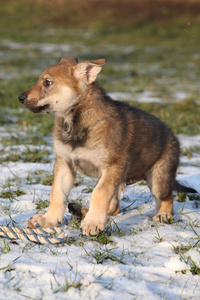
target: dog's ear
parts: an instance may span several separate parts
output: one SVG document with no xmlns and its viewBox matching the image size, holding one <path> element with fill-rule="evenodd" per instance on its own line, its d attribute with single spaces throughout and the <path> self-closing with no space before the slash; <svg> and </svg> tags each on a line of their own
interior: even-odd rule
<svg viewBox="0 0 200 300">
<path fill-rule="evenodd" d="M 100 60 L 88 61 L 84 61 L 76 65 L 74 69 L 74 75 L 76 79 L 85 79 L 88 84 L 89 84 L 93 83 L 96 79 L 98 74 L 101 70 L 103 65 L 106 63 L 105 59 L 98 59 Z"/>
<path fill-rule="evenodd" d="M 61 63 L 67 62 L 72 64 L 75 65 L 78 63 L 78 59 L 75 57 L 71 57 L 67 58 L 62 58 L 60 62 Z"/>
</svg>

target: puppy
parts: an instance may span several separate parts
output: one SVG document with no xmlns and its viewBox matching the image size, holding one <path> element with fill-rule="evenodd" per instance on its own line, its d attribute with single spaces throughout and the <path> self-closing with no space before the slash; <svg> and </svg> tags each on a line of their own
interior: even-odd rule
<svg viewBox="0 0 200 300">
<path fill-rule="evenodd" d="M 57 226 L 62 223 L 69 193 L 73 185 L 77 171 L 89 176 L 99 178 L 99 182 L 93 191 L 89 207 L 73 204 L 69 204 L 70 211 L 81 216 L 83 219 L 80 227 L 84 235 L 95 235 L 104 230 L 107 220 L 107 215 L 116 215 L 119 211 L 120 193 L 124 186 L 140 180 L 144 178 L 156 200 L 157 212 L 153 219 L 160 222 L 165 221 L 173 215 L 173 198 L 172 191 L 177 190 L 185 192 L 197 192 L 181 185 L 175 180 L 180 155 L 179 142 L 168 127 L 157 118 L 137 108 L 118 101 L 112 100 L 96 82 L 97 76 L 105 63 L 105 59 L 78 62 L 76 57 L 62 59 L 60 63 L 46 69 L 39 78 L 37 83 L 19 96 L 19 101 L 33 113 L 50 113 L 56 115 L 56 120 L 53 134 L 56 157 L 54 168 L 54 180 L 50 195 L 50 205 L 48 211 L 44 214 L 35 215 L 31 220 L 33 225 L 46 227 Z"/>
</svg>

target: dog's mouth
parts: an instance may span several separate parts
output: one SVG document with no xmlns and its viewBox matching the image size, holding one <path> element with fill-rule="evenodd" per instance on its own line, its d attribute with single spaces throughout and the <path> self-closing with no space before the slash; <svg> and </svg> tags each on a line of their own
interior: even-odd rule
<svg viewBox="0 0 200 300">
<path fill-rule="evenodd" d="M 30 110 L 31 112 L 36 113 L 49 113 L 51 112 L 50 105 L 48 104 L 42 105 L 38 105 L 38 100 L 34 98 L 28 101 L 27 100 L 22 103 L 24 107 Z"/>
<path fill-rule="evenodd" d="M 49 104 L 41 106 L 34 106 L 26 104 L 24 106 L 28 109 L 33 113 L 50 113 L 50 106 Z"/>
<path fill-rule="evenodd" d="M 45 105 L 37 107 L 29 107 L 29 110 L 34 113 L 50 113 L 50 105 L 48 104 L 46 105 Z"/>
</svg>

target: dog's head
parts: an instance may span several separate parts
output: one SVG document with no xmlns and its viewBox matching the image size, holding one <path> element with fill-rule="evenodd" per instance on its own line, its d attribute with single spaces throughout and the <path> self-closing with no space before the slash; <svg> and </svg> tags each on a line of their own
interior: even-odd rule
<svg viewBox="0 0 200 300">
<path fill-rule="evenodd" d="M 101 59 L 93 61 L 85 61 L 78 63 L 77 58 L 73 57 L 61 59 L 60 63 L 55 65 L 48 68 L 43 72 L 39 78 L 37 83 L 32 87 L 23 93 L 18 97 L 19 101 L 27 108 L 34 113 L 52 113 L 58 115 L 66 114 L 71 109 L 76 105 L 80 98 L 86 91 L 89 86 L 96 81 L 97 75 L 101 71 L 102 67 L 105 63 L 105 59 Z"/>
</svg>

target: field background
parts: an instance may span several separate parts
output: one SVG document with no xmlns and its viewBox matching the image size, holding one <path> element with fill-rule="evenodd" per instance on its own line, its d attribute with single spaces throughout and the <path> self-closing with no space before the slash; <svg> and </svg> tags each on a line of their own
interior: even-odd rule
<svg viewBox="0 0 200 300">
<path fill-rule="evenodd" d="M 99 82 L 113 98 L 121 100 L 137 106 L 155 115 L 168 124 L 179 137 L 182 144 L 181 164 L 178 173 L 178 178 L 200 191 L 199 185 L 200 175 L 200 47 L 200 2 L 196 0 L 139 0 L 83 0 L 34 0 L 0 0 L 0 201 L 0 225 L 26 227 L 28 219 L 36 212 L 46 210 L 49 204 L 48 198 L 53 178 L 52 174 L 54 157 L 51 134 L 54 120 L 52 116 L 35 115 L 24 109 L 18 101 L 19 94 L 33 85 L 43 70 L 50 65 L 58 63 L 62 57 L 76 56 L 80 60 L 105 58 L 107 62 L 99 76 Z M 66 243 L 61 246 L 43 246 L 23 241 L 11 242 L 6 239 L 0 239 L 0 285 L 3 299 L 147 299 L 199 299 L 200 250 L 199 245 L 200 224 L 199 211 L 199 198 L 176 195 L 175 211 L 178 216 L 170 224 L 154 224 L 151 220 L 155 203 L 143 181 L 123 191 L 120 215 L 110 220 L 106 232 L 95 238 L 88 239 L 81 236 L 76 222 L 66 210 L 65 225 Z M 79 174 L 69 200 L 88 204 L 96 180 L 83 177 Z"/>
</svg>

